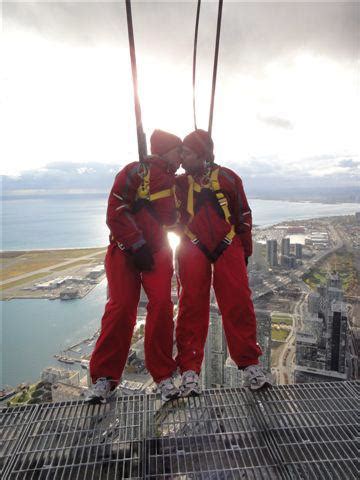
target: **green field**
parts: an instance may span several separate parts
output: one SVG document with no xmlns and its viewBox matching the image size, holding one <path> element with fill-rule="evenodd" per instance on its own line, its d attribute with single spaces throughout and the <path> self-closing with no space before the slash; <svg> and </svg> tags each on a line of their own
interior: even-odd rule
<svg viewBox="0 0 360 480">
<path fill-rule="evenodd" d="M 303 276 L 304 282 L 308 284 L 311 289 L 316 290 L 319 285 L 325 284 L 329 273 L 336 271 L 340 276 L 345 293 L 349 294 L 359 288 L 360 280 L 360 276 L 355 267 L 355 259 L 353 254 L 348 252 L 345 250 L 341 250 L 326 257 L 322 263 L 314 268 L 310 269 L 310 271 Z"/>
<path fill-rule="evenodd" d="M 293 320 L 292 316 L 288 314 L 284 314 L 279 312 L 275 312 L 271 314 L 271 320 L 272 324 L 280 324 L 282 323 L 291 326 L 293 325 Z"/>
<path fill-rule="evenodd" d="M 281 329 L 279 330 L 272 328 L 272 340 L 281 342 L 285 341 L 288 336 L 290 333 L 290 331 Z"/>
</svg>

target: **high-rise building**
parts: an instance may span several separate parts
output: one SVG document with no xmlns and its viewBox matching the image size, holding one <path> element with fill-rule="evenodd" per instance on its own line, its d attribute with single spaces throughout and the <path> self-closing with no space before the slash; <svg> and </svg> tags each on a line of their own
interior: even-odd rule
<svg viewBox="0 0 360 480">
<path fill-rule="evenodd" d="M 262 244 L 254 241 L 253 246 L 253 253 L 251 257 L 250 258 L 250 266 L 255 268 L 256 269 L 262 269 L 266 267 L 266 261 L 265 252 L 264 254 L 265 246 Z"/>
<path fill-rule="evenodd" d="M 281 243 L 281 255 L 288 256 L 290 255 L 290 238 L 282 238 Z"/>
<path fill-rule="evenodd" d="M 278 265 L 277 252 L 277 240 L 271 239 L 273 240 L 267 240 L 267 261 L 270 267 L 271 266 L 276 266 Z"/>
<path fill-rule="evenodd" d="M 282 255 L 281 258 L 281 266 L 285 268 L 290 269 L 296 268 L 296 260 L 295 256 L 290 254 L 291 255 Z"/>
<path fill-rule="evenodd" d="M 302 259 L 302 253 L 303 245 L 298 243 L 296 243 L 295 246 L 295 257 L 298 259 Z"/>
<path fill-rule="evenodd" d="M 208 333 L 204 353 L 204 358 L 201 373 L 202 388 L 211 388 L 215 386 L 223 385 L 224 381 L 224 367 L 227 356 L 227 343 L 222 323 L 222 319 L 218 308 L 215 303 L 211 303 L 210 308 L 210 317 Z"/>
<path fill-rule="evenodd" d="M 346 309 L 346 305 L 342 302 L 333 302 L 328 310 L 326 317 L 326 361 L 325 368 L 328 370 L 332 370 L 341 373 L 345 373 L 345 362 L 347 342 L 347 329 L 348 325 Z"/>
<path fill-rule="evenodd" d="M 262 350 L 263 354 L 259 359 L 259 363 L 264 371 L 268 374 L 270 374 L 271 368 L 271 316 L 269 311 L 256 309 L 257 327 L 257 340 Z M 229 355 L 226 361 L 224 368 L 224 385 L 230 387 L 235 387 L 243 385 L 243 375 Z"/>
<path fill-rule="evenodd" d="M 309 294 L 308 299 L 308 311 L 312 314 L 318 314 L 320 307 L 320 294 L 317 292 L 313 292 Z"/>
<path fill-rule="evenodd" d="M 305 331 L 298 334 L 296 340 L 296 359 L 295 382 L 299 383 L 315 381 L 327 381 L 344 380 L 352 378 L 357 369 L 357 364 L 353 362 L 350 345 L 350 333 L 348 329 L 348 322 L 346 304 L 342 302 L 343 294 L 340 276 L 336 273 L 332 273 L 328 278 L 326 284 L 318 288 L 318 293 L 309 296 L 309 309 L 313 316 L 304 320 Z"/>
<path fill-rule="evenodd" d="M 262 367 L 268 374 L 271 369 L 271 315 L 269 311 L 258 309 L 255 310 L 257 322 L 257 341 L 261 347 L 263 354 L 259 360 Z"/>
</svg>

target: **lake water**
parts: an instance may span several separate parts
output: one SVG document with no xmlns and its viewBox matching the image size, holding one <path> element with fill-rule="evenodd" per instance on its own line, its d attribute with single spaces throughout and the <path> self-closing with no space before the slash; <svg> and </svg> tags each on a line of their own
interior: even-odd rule
<svg viewBox="0 0 360 480">
<path fill-rule="evenodd" d="M 12 250 L 54 248 L 63 248 L 105 246 L 108 240 L 108 231 L 105 221 L 107 201 L 107 197 L 103 195 L 67 195 L 65 196 L 30 197 L 20 197 L 4 198 L 3 203 L 3 233 L 2 250 Z M 360 204 L 327 204 L 304 202 L 293 202 L 251 199 L 249 201 L 253 214 L 253 223 L 261 226 L 270 225 L 287 220 L 299 220 L 326 216 L 352 214 L 360 209 Z"/>
<path fill-rule="evenodd" d="M 2 340 L 1 344 L 2 372 L 1 384 L 15 385 L 21 382 L 36 380 L 43 368 L 53 363 L 53 354 L 93 334 L 100 327 L 100 320 L 106 299 L 106 282 L 104 281 L 83 299 L 69 301 L 29 300 L 15 300 L 2 302 Z M 107 244 L 108 232 L 105 222 L 107 197 L 103 196 L 86 196 L 20 197 L 3 199 L 3 250 L 15 250 L 53 248 L 66 248 L 103 246 Z M 351 214 L 360 210 L 360 204 L 337 204 L 333 205 L 313 203 L 258 200 L 254 199 L 249 202 L 253 211 L 254 223 L 262 226 L 274 224 L 286 220 L 299 220 L 325 216 Z"/>
</svg>

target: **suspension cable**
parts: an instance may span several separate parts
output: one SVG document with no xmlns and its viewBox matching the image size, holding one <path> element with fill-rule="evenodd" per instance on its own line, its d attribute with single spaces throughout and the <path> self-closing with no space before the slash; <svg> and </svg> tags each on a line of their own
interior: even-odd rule
<svg viewBox="0 0 360 480">
<path fill-rule="evenodd" d="M 213 71 L 212 84 L 211 100 L 209 118 L 208 132 L 211 137 L 212 129 L 213 117 L 214 103 L 216 84 L 217 73 L 218 59 L 219 48 L 220 38 L 221 24 L 222 12 L 223 0 L 219 0 L 218 8 L 217 29 L 215 47 L 215 51 Z"/>
<path fill-rule="evenodd" d="M 195 130 L 197 129 L 196 112 L 196 62 L 197 50 L 198 30 L 200 13 L 201 1 L 202 0 L 198 0 L 197 5 L 196 21 L 195 26 L 194 46 L 193 53 L 193 107 L 193 112 L 194 126 Z"/>
<path fill-rule="evenodd" d="M 134 37 L 132 17 L 131 4 L 131 0 L 125 0 L 127 20 L 128 35 L 129 41 L 129 47 L 131 63 L 133 85 L 134 95 L 134 102 L 136 123 L 137 139 L 138 145 L 139 161 L 143 162 L 144 158 L 147 154 L 146 137 L 143 128 L 141 114 L 141 110 L 138 92 L 137 70 L 135 46 Z"/>
</svg>

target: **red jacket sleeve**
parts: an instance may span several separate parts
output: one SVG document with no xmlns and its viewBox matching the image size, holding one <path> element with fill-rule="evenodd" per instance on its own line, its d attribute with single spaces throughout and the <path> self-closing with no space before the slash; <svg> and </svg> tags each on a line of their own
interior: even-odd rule
<svg viewBox="0 0 360 480">
<path fill-rule="evenodd" d="M 141 229 L 136 223 L 133 216 L 131 207 L 135 199 L 137 190 L 140 184 L 141 180 L 138 174 L 139 166 L 139 162 L 135 162 L 128 165 L 118 173 L 108 199 L 107 218 L 107 224 L 115 241 L 120 243 L 127 249 L 135 250 L 141 247 L 145 242 Z"/>
<path fill-rule="evenodd" d="M 232 221 L 235 226 L 235 230 L 241 240 L 244 250 L 245 256 L 248 257 L 252 255 L 252 215 L 243 186 L 242 180 L 236 173 L 229 169 L 222 167 L 221 172 L 223 178 L 227 186 L 228 187 L 223 190 L 231 192 L 230 199 L 230 210 L 232 217 Z"/>
</svg>

